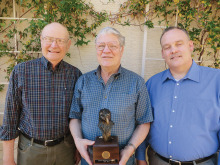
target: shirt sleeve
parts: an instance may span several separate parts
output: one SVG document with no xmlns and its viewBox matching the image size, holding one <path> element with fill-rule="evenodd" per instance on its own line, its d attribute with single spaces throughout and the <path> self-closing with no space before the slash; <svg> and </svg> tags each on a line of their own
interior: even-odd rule
<svg viewBox="0 0 220 165">
<path fill-rule="evenodd" d="M 83 76 L 81 76 L 77 81 L 75 87 L 73 96 L 72 101 L 71 107 L 70 109 L 69 118 L 73 119 L 77 119 L 81 120 L 82 116 L 82 110 L 83 110 L 81 102 L 81 95 L 83 84 Z"/>
<path fill-rule="evenodd" d="M 136 151 L 135 156 L 137 160 L 146 160 L 146 149 L 148 145 L 147 138 L 139 145 L 139 146 Z"/>
<path fill-rule="evenodd" d="M 6 97 L 3 124 L 0 128 L 0 137 L 3 141 L 15 139 L 18 135 L 19 133 L 18 129 L 19 123 L 19 119 L 22 106 L 21 97 L 21 86 L 19 86 L 19 82 L 18 79 L 19 77 L 18 72 L 15 68 L 12 73 L 10 78 L 9 85 Z"/>
<path fill-rule="evenodd" d="M 144 81 L 145 80 L 141 81 L 139 90 L 138 91 L 138 100 L 136 106 L 136 121 L 137 123 L 135 124 L 140 124 L 152 122 L 153 120 L 152 110 L 150 100 L 146 86 L 144 82 Z"/>
</svg>

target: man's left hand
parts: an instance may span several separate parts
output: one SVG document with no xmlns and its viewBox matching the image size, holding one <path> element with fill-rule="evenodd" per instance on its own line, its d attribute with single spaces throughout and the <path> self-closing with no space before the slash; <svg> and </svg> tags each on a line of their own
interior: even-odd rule
<svg viewBox="0 0 220 165">
<path fill-rule="evenodd" d="M 129 159 L 133 154 L 134 152 L 134 148 L 131 146 L 126 146 L 121 152 L 120 156 L 121 156 L 119 163 L 119 165 L 126 165 L 126 164 Z"/>
</svg>

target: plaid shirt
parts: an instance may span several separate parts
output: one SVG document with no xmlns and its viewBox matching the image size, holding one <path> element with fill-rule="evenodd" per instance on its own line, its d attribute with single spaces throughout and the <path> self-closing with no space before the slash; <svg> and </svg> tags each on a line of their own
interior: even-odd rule
<svg viewBox="0 0 220 165">
<path fill-rule="evenodd" d="M 81 74 L 80 70 L 65 62 L 61 61 L 56 67 L 54 71 L 52 69 L 52 64 L 44 57 L 19 64 L 15 67 L 12 73 L 7 93 L 3 124 L 0 128 L 0 136 L 1 140 L 8 140 L 15 139 L 19 133 L 18 128 L 22 132 L 36 139 L 43 140 L 52 139 L 56 139 L 63 136 L 69 132 L 69 112 L 75 84 Z"/>
<path fill-rule="evenodd" d="M 151 106 L 146 86 L 144 80 L 139 75 L 124 68 L 120 66 L 119 73 L 111 75 L 106 85 L 100 74 L 100 66 L 98 69 L 90 72 L 80 77 L 76 84 L 74 93 L 73 100 L 70 112 L 70 118 L 74 118 L 82 120 L 82 129 L 83 137 L 90 140 L 95 140 L 96 136 L 100 136 L 102 134 L 98 127 L 99 115 L 99 110 L 105 108 L 109 109 L 111 112 L 111 118 L 114 123 L 111 131 L 113 136 L 118 136 L 120 149 L 122 149 L 127 143 L 131 137 L 137 125 L 150 122 L 153 120 Z"/>
</svg>

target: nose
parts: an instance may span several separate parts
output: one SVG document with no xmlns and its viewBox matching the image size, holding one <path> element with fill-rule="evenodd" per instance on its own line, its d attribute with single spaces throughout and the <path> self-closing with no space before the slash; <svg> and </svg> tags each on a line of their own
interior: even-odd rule
<svg viewBox="0 0 220 165">
<path fill-rule="evenodd" d="M 111 52 L 111 51 L 106 43 L 104 50 L 102 51 L 105 52 Z"/>
<path fill-rule="evenodd" d="M 173 46 L 171 48 L 171 52 L 172 54 L 177 53 L 178 50 L 177 47 Z"/>
<path fill-rule="evenodd" d="M 57 47 L 58 45 L 56 40 L 53 40 L 51 44 L 51 47 Z"/>
</svg>

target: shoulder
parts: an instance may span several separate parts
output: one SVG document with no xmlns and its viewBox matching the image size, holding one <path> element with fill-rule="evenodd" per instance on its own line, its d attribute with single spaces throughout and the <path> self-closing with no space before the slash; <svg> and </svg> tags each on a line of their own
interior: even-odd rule
<svg viewBox="0 0 220 165">
<path fill-rule="evenodd" d="M 144 80 L 141 76 L 134 72 L 130 70 L 126 69 L 122 67 L 121 68 L 121 73 L 123 76 L 124 77 L 128 79 L 134 80 L 142 82 L 144 82 Z"/>
<path fill-rule="evenodd" d="M 95 70 L 93 71 L 91 71 L 81 75 L 78 79 L 75 86 L 75 91 L 77 92 L 82 91 L 84 87 L 89 85 L 94 84 L 91 82 L 95 79 L 91 77 L 93 76 L 91 75 L 95 75 Z"/>
<path fill-rule="evenodd" d="M 40 62 L 39 57 L 38 59 L 30 60 L 31 61 L 22 62 L 18 64 L 14 67 L 14 70 L 17 71 L 22 70 L 23 72 L 25 68 L 31 66 L 39 64 Z"/>
<path fill-rule="evenodd" d="M 93 71 L 88 72 L 81 75 L 77 81 L 78 84 L 81 83 L 81 85 L 86 81 L 91 81 L 95 75 L 95 71 L 97 70 L 93 70 Z"/>
<path fill-rule="evenodd" d="M 169 69 L 165 70 L 154 75 L 147 80 L 146 85 L 148 90 L 149 90 L 153 87 L 151 86 L 156 86 L 161 85 L 164 79 L 164 76 L 167 74 L 168 70 Z"/>
<path fill-rule="evenodd" d="M 220 74 L 220 69 L 213 68 L 209 67 L 201 66 L 198 65 L 198 66 L 202 72 L 206 73 L 215 74 Z"/>
<path fill-rule="evenodd" d="M 154 75 L 148 79 L 147 84 L 149 82 L 153 82 L 158 81 L 156 82 L 161 81 L 162 81 L 162 76 L 163 78 L 164 74 L 167 74 L 168 70 L 169 69 L 165 70 Z"/>
<path fill-rule="evenodd" d="M 202 79 L 202 80 L 206 80 L 210 81 L 211 80 L 215 80 L 219 82 L 220 82 L 220 69 L 210 68 L 211 67 L 198 66 L 200 70 L 200 75 Z"/>
<path fill-rule="evenodd" d="M 80 72 L 78 73 L 82 74 L 80 70 L 76 67 L 64 61 L 63 62 L 63 63 L 65 67 L 67 70 L 71 70 L 75 72 Z"/>
</svg>

